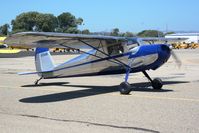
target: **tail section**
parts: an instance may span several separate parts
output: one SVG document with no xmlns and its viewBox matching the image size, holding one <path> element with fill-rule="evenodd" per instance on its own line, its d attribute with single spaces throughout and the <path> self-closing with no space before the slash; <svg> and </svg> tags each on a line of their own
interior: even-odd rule
<svg viewBox="0 0 199 133">
<path fill-rule="evenodd" d="M 53 62 L 53 60 L 50 53 L 48 48 L 36 48 L 35 57 L 35 64 L 37 72 L 49 71 L 53 70 L 55 66 Z"/>
</svg>

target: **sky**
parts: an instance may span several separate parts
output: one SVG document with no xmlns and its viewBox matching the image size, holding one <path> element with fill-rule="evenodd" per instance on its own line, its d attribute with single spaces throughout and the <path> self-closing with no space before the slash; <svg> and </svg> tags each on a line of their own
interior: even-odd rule
<svg viewBox="0 0 199 133">
<path fill-rule="evenodd" d="M 199 0 L 56 0 L 58 1 L 52 0 L 0 0 L 1 5 L 0 8 L 0 26 L 6 23 L 10 24 L 11 20 L 17 18 L 15 17 L 21 13 L 31 11 L 37 11 L 43 13 L 50 13 L 56 16 L 64 12 L 69 12 L 78 18 L 79 17 L 83 18 L 85 24 L 79 27 L 81 29 L 88 29 L 93 32 L 110 31 L 114 28 L 119 28 L 122 33 L 127 31 L 134 32 L 139 32 L 143 30 L 149 29 L 165 31 L 199 31 L 199 16 L 198 18 L 199 10 Z"/>
</svg>

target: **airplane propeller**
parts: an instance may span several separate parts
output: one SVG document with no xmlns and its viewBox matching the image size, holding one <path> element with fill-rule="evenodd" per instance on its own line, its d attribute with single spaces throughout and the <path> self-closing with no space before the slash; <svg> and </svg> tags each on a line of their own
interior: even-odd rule
<svg viewBox="0 0 199 133">
<path fill-rule="evenodd" d="M 169 46 L 171 53 L 171 55 L 174 60 L 174 61 L 178 67 L 179 69 L 181 67 L 182 63 L 180 59 L 175 53 L 173 50 L 172 46 L 171 45 Z"/>
</svg>

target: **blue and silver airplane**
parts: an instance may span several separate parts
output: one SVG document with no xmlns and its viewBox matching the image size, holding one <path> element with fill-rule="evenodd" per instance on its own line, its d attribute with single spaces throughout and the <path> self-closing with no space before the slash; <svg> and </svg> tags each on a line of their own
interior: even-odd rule
<svg viewBox="0 0 199 133">
<path fill-rule="evenodd" d="M 132 88 L 128 82 L 128 78 L 130 73 L 142 72 L 151 83 L 152 87 L 157 90 L 162 88 L 163 84 L 160 78 L 153 79 L 147 74 L 147 70 L 155 70 L 164 64 L 170 57 L 172 54 L 178 65 L 182 64 L 177 57 L 172 51 L 170 45 L 166 44 L 147 44 L 143 41 L 148 41 L 152 42 L 157 41 L 169 41 L 169 39 L 163 38 L 135 38 L 119 37 L 96 35 L 91 35 L 69 34 L 64 33 L 42 32 L 22 32 L 20 33 L 14 34 L 7 38 L 4 42 L 9 46 L 20 46 L 25 47 L 36 48 L 35 56 L 35 60 L 36 72 L 19 73 L 22 75 L 31 74 L 37 74 L 41 78 L 35 81 L 36 86 L 41 79 L 62 78 L 72 77 L 89 76 L 103 75 L 118 74 L 125 74 L 124 82 L 122 82 L 118 88 L 121 94 L 128 94 L 131 92 Z M 67 61 L 63 64 L 55 65 L 48 48 L 53 48 L 55 47 L 61 47 L 80 50 L 82 54 L 75 58 Z"/>
</svg>

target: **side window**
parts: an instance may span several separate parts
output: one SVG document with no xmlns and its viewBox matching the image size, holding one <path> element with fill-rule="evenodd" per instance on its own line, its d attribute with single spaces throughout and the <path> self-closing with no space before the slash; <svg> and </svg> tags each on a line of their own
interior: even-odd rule
<svg viewBox="0 0 199 133">
<path fill-rule="evenodd" d="M 127 44 L 129 50 L 130 50 L 138 46 L 139 46 L 138 42 L 134 40 L 129 40 Z"/>
<path fill-rule="evenodd" d="M 115 55 L 122 54 L 124 51 L 124 49 L 121 43 L 119 44 L 118 44 L 110 46 L 107 47 L 108 53 L 110 55 Z"/>
</svg>

